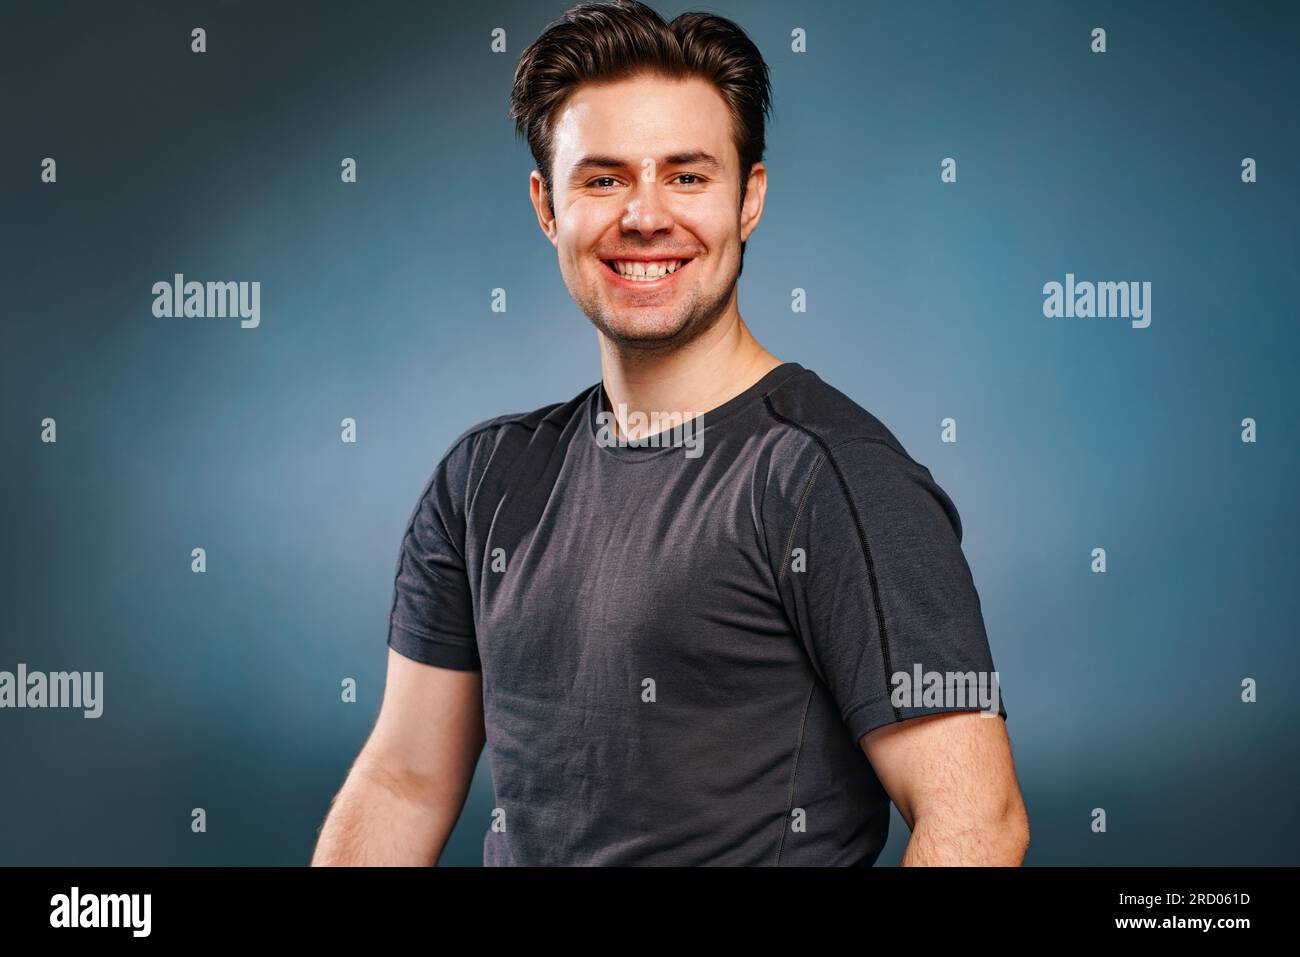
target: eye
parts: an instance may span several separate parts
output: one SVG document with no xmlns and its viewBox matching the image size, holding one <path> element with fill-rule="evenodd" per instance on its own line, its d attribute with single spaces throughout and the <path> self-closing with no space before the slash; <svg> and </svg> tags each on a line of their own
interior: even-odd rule
<svg viewBox="0 0 1300 957">
<path fill-rule="evenodd" d="M 611 183 L 615 182 L 614 178 L 609 176 L 601 176 L 603 177 L 598 177 L 589 182 L 588 186 L 596 186 L 596 188 L 607 188 L 597 185 L 604 181 L 608 181 Z"/>
<path fill-rule="evenodd" d="M 680 173 L 677 178 L 683 177 L 691 177 L 698 182 L 703 180 L 698 174 L 690 173 Z M 684 185 L 697 185 L 697 183 L 688 183 Z"/>
</svg>

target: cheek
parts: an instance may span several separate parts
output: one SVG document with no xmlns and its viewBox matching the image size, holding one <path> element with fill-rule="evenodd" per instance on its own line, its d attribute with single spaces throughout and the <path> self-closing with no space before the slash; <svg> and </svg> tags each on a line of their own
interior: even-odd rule
<svg viewBox="0 0 1300 957">
<path fill-rule="evenodd" d="M 586 247 L 579 239 L 572 230 L 560 231 L 557 241 L 559 247 L 560 261 L 569 269 L 574 270 L 581 267 Z"/>
<path fill-rule="evenodd" d="M 585 268 L 596 261 L 592 253 L 602 233 L 600 225 L 583 221 L 571 221 L 559 232 L 558 241 L 563 252 L 563 258 L 577 268 Z"/>
<path fill-rule="evenodd" d="M 687 232 L 694 237 L 716 257 L 723 253 L 732 245 L 739 247 L 740 222 L 735 210 L 724 202 L 704 208 L 694 208 L 678 216 L 676 220 L 678 228 Z"/>
</svg>

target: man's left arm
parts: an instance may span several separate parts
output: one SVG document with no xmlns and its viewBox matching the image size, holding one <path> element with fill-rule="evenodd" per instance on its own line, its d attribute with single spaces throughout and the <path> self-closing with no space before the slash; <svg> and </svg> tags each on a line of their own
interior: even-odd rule
<svg viewBox="0 0 1300 957">
<path fill-rule="evenodd" d="M 795 479 L 764 493 L 764 525 L 769 553 L 784 563 L 773 568 L 784 606 L 807 651 L 813 669 L 836 704 L 852 741 L 861 748 L 880 782 L 913 832 L 903 864 L 1021 864 L 1028 842 L 1026 811 L 1017 784 L 1005 722 L 1006 714 L 974 579 L 961 547 L 962 529 L 956 506 L 926 469 L 886 436 L 819 443 L 819 459 L 788 471 Z"/>
<path fill-rule="evenodd" d="M 977 712 L 950 712 L 913 718 L 879 727 L 863 736 L 859 742 L 881 782 L 913 835 L 902 858 L 902 866 L 1020 866 L 1029 843 L 1028 818 L 1016 777 L 1005 721 L 998 716 Z"/>
</svg>

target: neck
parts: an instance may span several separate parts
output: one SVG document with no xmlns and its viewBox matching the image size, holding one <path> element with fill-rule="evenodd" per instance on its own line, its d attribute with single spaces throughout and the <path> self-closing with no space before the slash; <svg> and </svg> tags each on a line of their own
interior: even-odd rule
<svg viewBox="0 0 1300 957">
<path fill-rule="evenodd" d="M 747 389 L 783 361 L 762 348 L 737 312 L 733 310 L 704 333 L 679 349 L 642 352 L 620 348 L 600 335 L 602 384 L 622 438 L 641 439 L 654 430 L 626 430 L 626 414 L 643 411 L 653 422 L 652 412 L 681 413 L 684 420 L 705 413 L 719 406 Z"/>
</svg>

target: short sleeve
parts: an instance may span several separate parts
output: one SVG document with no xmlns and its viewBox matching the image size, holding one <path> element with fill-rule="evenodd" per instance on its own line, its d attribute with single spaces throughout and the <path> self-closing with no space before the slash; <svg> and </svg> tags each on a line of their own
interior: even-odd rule
<svg viewBox="0 0 1300 957">
<path fill-rule="evenodd" d="M 772 508 L 773 529 L 768 529 L 769 548 L 779 547 L 774 567 L 782 602 L 818 675 L 834 701 L 854 743 L 879 726 L 923 715 L 957 711 L 981 711 L 1007 718 L 973 579 L 961 547 L 961 522 L 954 505 L 926 468 L 882 441 L 859 438 L 822 450 Z"/>
<path fill-rule="evenodd" d="M 399 550 L 387 642 L 399 654 L 427 664 L 458 670 L 479 670 L 481 666 L 477 647 L 472 602 L 464 556 L 465 528 L 465 493 L 472 438 L 461 437 L 437 465 L 408 522 Z"/>
</svg>

